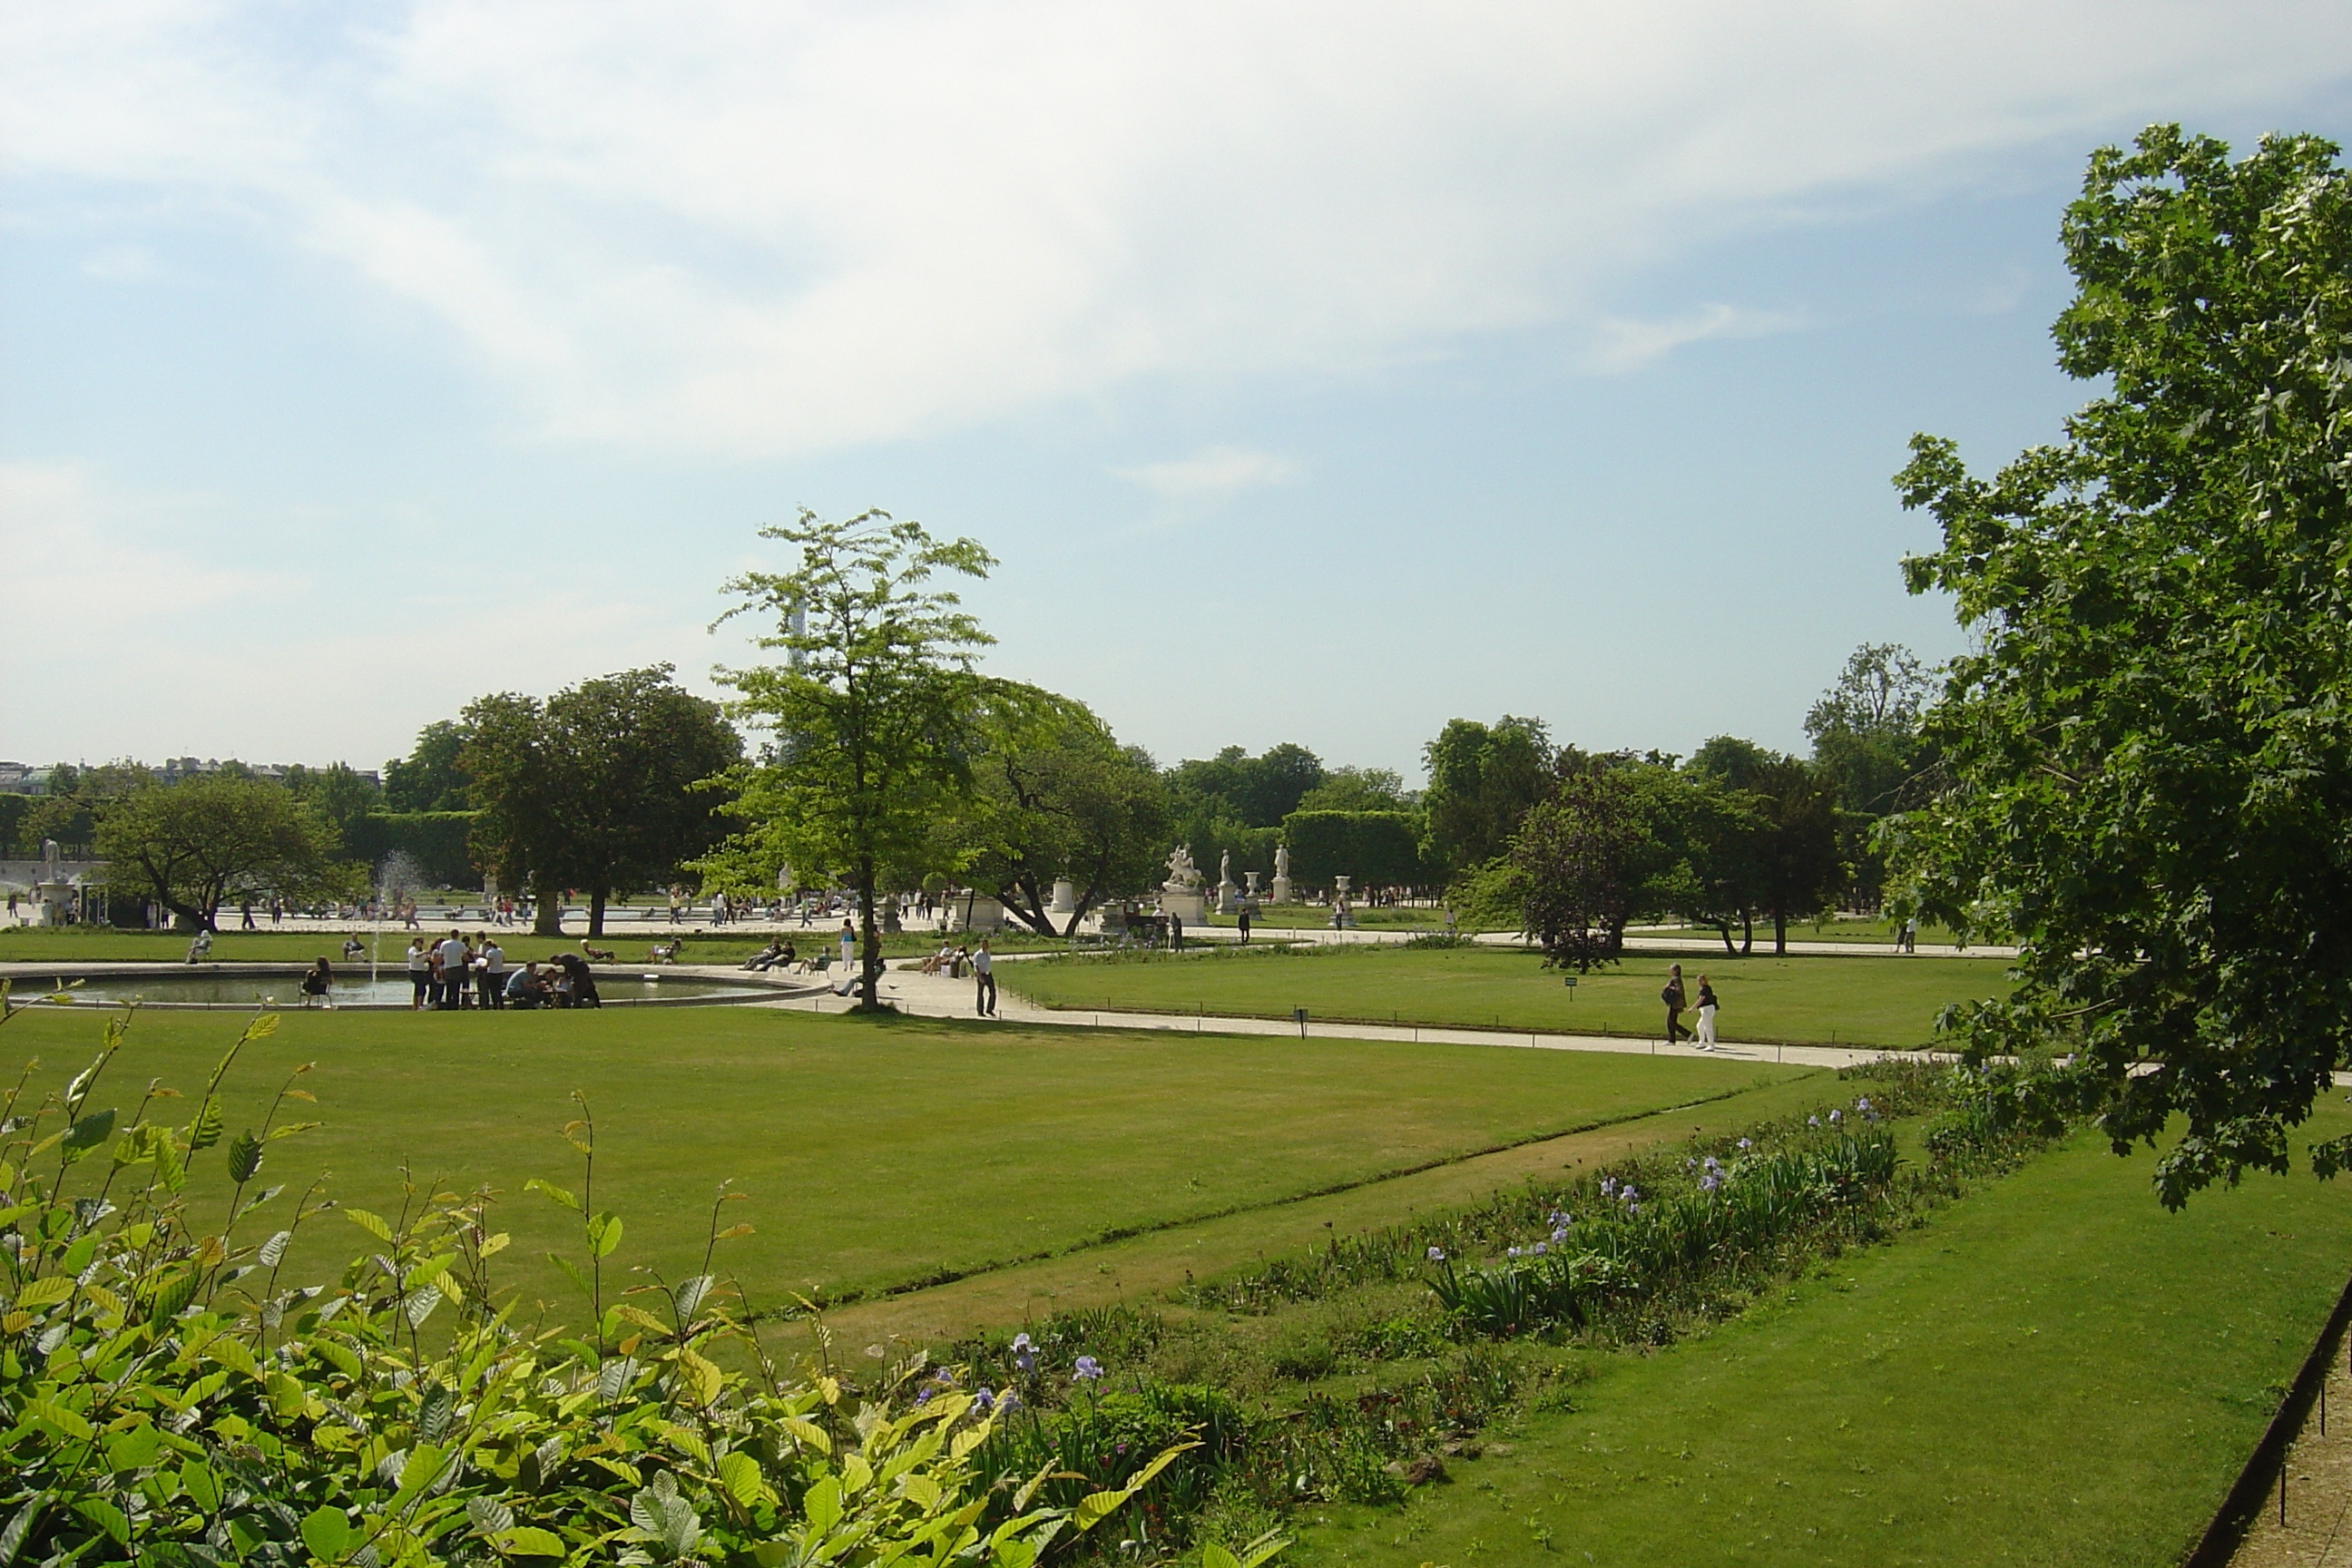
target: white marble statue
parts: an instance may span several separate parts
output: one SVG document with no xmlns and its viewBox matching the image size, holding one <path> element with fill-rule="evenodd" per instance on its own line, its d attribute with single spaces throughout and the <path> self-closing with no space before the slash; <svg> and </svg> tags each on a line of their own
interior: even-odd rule
<svg viewBox="0 0 2352 1568">
<path fill-rule="evenodd" d="M 1287 882 L 1289 876 L 1289 854 L 1286 844 L 1278 843 L 1275 857 L 1275 878 Z"/>
<path fill-rule="evenodd" d="M 1202 879 L 1191 855 L 1189 845 L 1179 845 L 1168 858 L 1169 876 L 1164 887 L 1172 890 L 1183 890 L 1198 888 Z"/>
</svg>

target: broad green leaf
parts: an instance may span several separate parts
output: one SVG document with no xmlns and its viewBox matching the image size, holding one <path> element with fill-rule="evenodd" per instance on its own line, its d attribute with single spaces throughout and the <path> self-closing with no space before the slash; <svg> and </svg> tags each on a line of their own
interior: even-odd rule
<svg viewBox="0 0 2352 1568">
<path fill-rule="evenodd" d="M 322 1505 L 301 1520 L 300 1533 L 305 1545 L 314 1556 L 329 1563 L 338 1562 L 348 1554 L 356 1534 L 342 1510 Z"/>
<path fill-rule="evenodd" d="M 275 1012 L 261 1012 L 249 1021 L 243 1031 L 243 1039 L 247 1040 L 265 1038 L 278 1032 L 281 1016 Z"/>
<path fill-rule="evenodd" d="M 1231 1551 L 1217 1542 L 1207 1542 L 1202 1546 L 1201 1568 L 1241 1568 L 1239 1562 Z"/>
<path fill-rule="evenodd" d="M 68 1131 L 63 1140 L 64 1149 L 75 1153 L 85 1152 L 103 1141 L 111 1130 L 116 1119 L 116 1111 L 110 1108 L 79 1118 Z"/>
<path fill-rule="evenodd" d="M 539 1192 L 562 1205 L 577 1212 L 582 1212 L 582 1204 L 572 1193 L 537 1177 L 527 1178 L 523 1190 Z"/>
<path fill-rule="evenodd" d="M 619 1244 L 624 1226 L 618 1215 L 604 1211 L 588 1219 L 586 1230 L 588 1244 L 592 1257 L 601 1258 L 610 1256 Z"/>
<path fill-rule="evenodd" d="M 98 1526 L 119 1545 L 128 1545 L 131 1532 L 130 1521 L 120 1507 L 103 1498 L 89 1497 L 77 1500 L 75 1510 Z"/>
<path fill-rule="evenodd" d="M 25 1406 L 26 1415 L 52 1426 L 68 1438 L 79 1441 L 89 1441 L 94 1435 L 92 1426 L 81 1415 L 50 1400 L 37 1398 L 27 1401 Z"/>
<path fill-rule="evenodd" d="M 241 1184 L 250 1181 L 259 1169 L 262 1162 L 262 1143 L 249 1130 L 241 1133 L 231 1142 L 227 1163 L 228 1173 L 233 1181 Z"/>
<path fill-rule="evenodd" d="M 568 1554 L 568 1550 L 560 1537 L 542 1528 L 525 1526 L 501 1531 L 491 1537 L 492 1543 L 509 1555 L 532 1557 L 537 1556 L 562 1558 Z"/>
<path fill-rule="evenodd" d="M 803 1514 L 809 1537 L 817 1538 L 828 1533 L 843 1516 L 843 1500 L 841 1484 L 835 1476 L 826 1475 L 811 1486 L 803 1497 Z"/>
<path fill-rule="evenodd" d="M 758 1464 L 750 1455 L 739 1450 L 726 1455 L 718 1462 L 717 1472 L 722 1486 L 736 1501 L 748 1507 L 770 1499 L 773 1495 L 764 1480 Z"/>
<path fill-rule="evenodd" d="M 366 1210 L 346 1207 L 342 1212 L 348 1219 L 381 1242 L 391 1243 L 392 1232 L 388 1222 L 379 1215 Z"/>
<path fill-rule="evenodd" d="M 691 1350 L 680 1350 L 676 1362 L 688 1389 L 698 1404 L 708 1405 L 717 1399 L 724 1383 L 723 1375 L 716 1365 Z"/>
<path fill-rule="evenodd" d="M 221 1505 L 221 1489 L 218 1478 L 202 1459 L 190 1458 L 181 1468 L 180 1479 L 183 1489 L 201 1511 L 208 1515 L 217 1512 Z"/>
<path fill-rule="evenodd" d="M 224 1114 L 219 1096 L 209 1095 L 189 1127 L 188 1146 L 192 1152 L 210 1147 L 218 1142 L 224 1130 Z"/>
<path fill-rule="evenodd" d="M 291 1230 L 280 1230 L 273 1234 L 262 1243 L 257 1253 L 257 1260 L 266 1267 L 275 1268 L 280 1263 L 293 1235 Z"/>
<path fill-rule="evenodd" d="M 110 1468 L 117 1472 L 141 1469 L 155 1463 L 163 1449 L 162 1433 L 152 1425 L 143 1421 L 130 1430 L 114 1436 L 105 1447 L 106 1460 Z"/>
<path fill-rule="evenodd" d="M 33 1281 L 23 1288 L 16 1297 L 16 1304 L 21 1309 L 36 1310 L 54 1305 L 68 1299 L 74 1291 L 74 1279 L 65 1275 L 52 1275 Z"/>
</svg>

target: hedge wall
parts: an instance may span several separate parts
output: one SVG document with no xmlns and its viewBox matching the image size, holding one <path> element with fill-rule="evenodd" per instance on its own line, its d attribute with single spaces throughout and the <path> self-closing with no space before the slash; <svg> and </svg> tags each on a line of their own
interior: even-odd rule
<svg viewBox="0 0 2352 1568">
<path fill-rule="evenodd" d="M 1292 879 L 1302 889 L 1329 889 L 1336 874 L 1350 875 L 1358 889 L 1373 886 L 1418 884 L 1425 880 L 1414 815 L 1403 812 L 1318 811 L 1296 811 L 1284 820 L 1282 832 L 1290 848 Z"/>
<path fill-rule="evenodd" d="M 373 868 L 380 865 L 385 856 L 396 850 L 404 852 L 417 862 L 427 885 L 474 889 L 482 886 L 481 873 L 472 863 L 467 842 L 477 814 L 470 812 L 415 812 L 412 813 L 370 813 L 354 820 L 346 836 L 349 857 Z"/>
</svg>

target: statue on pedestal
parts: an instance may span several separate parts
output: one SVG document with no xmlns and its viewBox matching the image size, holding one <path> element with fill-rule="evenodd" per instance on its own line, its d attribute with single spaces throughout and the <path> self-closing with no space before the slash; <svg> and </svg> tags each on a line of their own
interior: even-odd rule
<svg viewBox="0 0 2352 1568">
<path fill-rule="evenodd" d="M 1198 889 L 1203 879 L 1192 858 L 1188 845 L 1181 845 L 1168 858 L 1169 876 L 1163 887 L 1173 891 L 1188 891 Z"/>
<path fill-rule="evenodd" d="M 1275 856 L 1275 874 L 1269 889 L 1269 896 L 1275 904 L 1288 904 L 1292 900 L 1293 891 L 1289 872 L 1289 855 L 1286 845 L 1278 842 Z"/>
</svg>

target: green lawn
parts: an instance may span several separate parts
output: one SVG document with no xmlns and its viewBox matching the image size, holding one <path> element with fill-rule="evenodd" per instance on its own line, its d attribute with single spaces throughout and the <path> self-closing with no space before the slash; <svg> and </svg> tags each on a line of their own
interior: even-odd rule
<svg viewBox="0 0 2352 1568">
<path fill-rule="evenodd" d="M 1286 1017 L 1304 1006 L 1313 1018 L 1654 1036 L 1664 1031 L 1660 994 L 1670 957 L 1641 954 L 1581 977 L 1572 991 L 1533 953 L 1513 950 L 1340 948 L 1292 953 L 1212 952 L 1150 961 L 1084 957 L 1007 964 L 999 982 L 1040 1004 L 1076 1009 L 1128 1009 Z M 2004 965 L 1977 958 L 1762 957 L 1682 962 L 1692 995 L 1699 973 L 1710 975 L 1722 1000 L 1719 1027 L 1723 1039 L 1913 1047 L 1927 1042 L 1937 1010 L 1949 1002 L 2005 992 Z"/>
<path fill-rule="evenodd" d="M 1697 1100 L 1756 1079 L 1756 1068 L 1730 1080 L 1721 1064 L 1633 1057 L 1317 1040 L 1302 1042 L 826 1017 L 761 1008 L 552 1014 L 288 1013 L 277 1036 L 249 1046 L 230 1089 L 229 1131 L 253 1125 L 288 1071 L 307 1061 L 323 1129 L 270 1147 L 268 1180 L 304 1184 L 323 1168 L 344 1201 L 389 1213 L 400 1162 L 463 1187 L 487 1181 L 509 1195 L 505 1220 L 526 1283 L 551 1290 L 555 1273 L 538 1259 L 560 1239 L 553 1207 L 520 1189 L 533 1174 L 577 1187 L 578 1163 L 559 1135 L 575 1088 L 586 1093 L 599 1123 L 598 1200 L 629 1226 L 622 1258 L 677 1271 L 695 1258 L 716 1185 L 731 1177 L 751 1200 L 730 1210 L 759 1231 L 732 1247 L 756 1300 L 791 1289 L 866 1290 L 1067 1248 L 1106 1235 L 1271 1203 L 1476 1151 Z M 150 1013 L 141 1016 L 97 1105 L 123 1104 L 151 1077 L 192 1093 L 235 1032 L 226 1017 Z M 99 1009 L 21 1012 L 0 1037 L 9 1058 L 41 1058 L 40 1082 L 58 1084 L 95 1053 Z M 331 1215 L 290 1266 L 314 1274 L 348 1258 L 361 1235 Z M 191 1187 L 209 1190 L 218 1155 Z"/>
<path fill-rule="evenodd" d="M 1787 933 L 1790 941 L 1853 942 L 1892 945 L 1897 923 L 1890 918 L 1882 916 L 1864 919 L 1837 918 L 1790 925 Z M 1640 928 L 1627 933 L 1633 936 L 1690 939 L 1720 946 L 1721 934 L 1715 927 Z M 1938 945 L 1949 944 L 1951 932 L 1937 924 L 1925 923 L 1918 928 L 1917 942 Z M 1769 947 L 1772 931 L 1768 921 L 1755 929 L 1758 948 Z M 1736 942 L 1741 934 L 1736 926 L 1733 934 Z"/>
<path fill-rule="evenodd" d="M 1739 1565 L 2044 1564 L 2140 1568 L 2179 1561 L 2251 1448 L 2352 1266 L 2352 1217 L 2344 1191 L 2300 1174 L 2200 1196 L 2183 1215 L 2164 1214 L 2147 1192 L 2148 1155 L 2118 1162 L 2089 1134 L 1943 1212 L 1899 1242 L 1835 1260 L 1779 1303 L 1664 1352 L 1591 1357 L 1599 1375 L 1571 1394 L 1571 1410 L 1532 1415 L 1507 1444 L 1396 1510 L 1320 1508 L 1292 1559 L 1301 1566 L 1582 1563 L 1633 1568 L 1681 1563 Z M 2315 1137 L 2346 1131 L 2352 1117 L 2332 1106 Z"/>
</svg>

